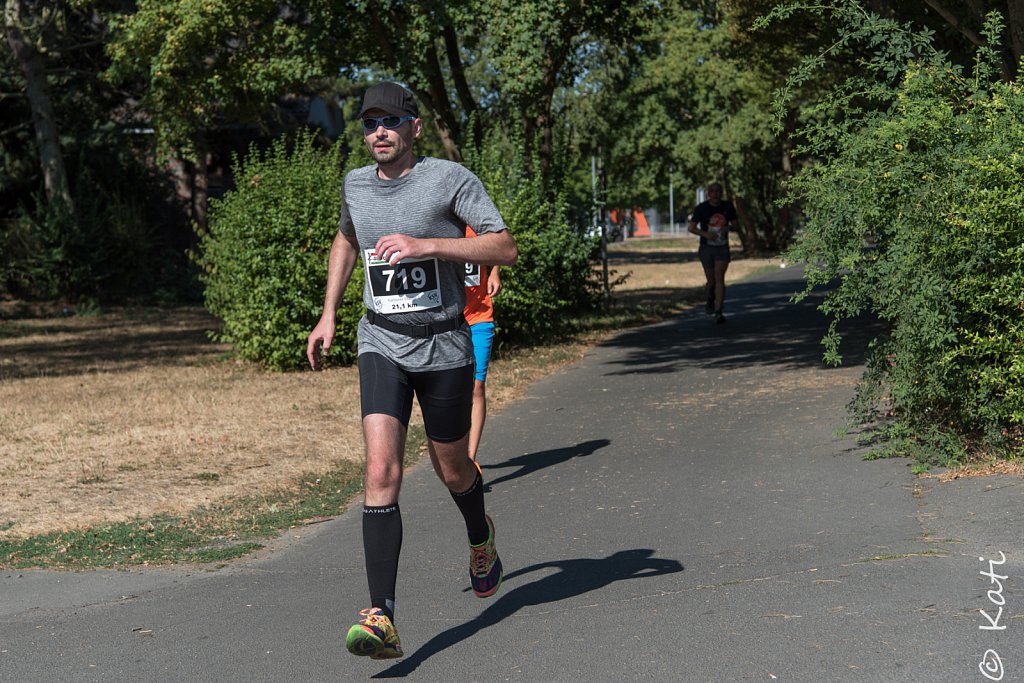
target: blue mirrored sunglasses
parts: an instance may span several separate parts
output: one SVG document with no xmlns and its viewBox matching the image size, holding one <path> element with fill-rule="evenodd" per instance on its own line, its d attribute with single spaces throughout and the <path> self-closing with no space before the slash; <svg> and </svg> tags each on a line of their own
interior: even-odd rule
<svg viewBox="0 0 1024 683">
<path fill-rule="evenodd" d="M 368 132 L 374 131 L 382 125 L 385 129 L 392 130 L 397 128 L 407 121 L 415 120 L 416 116 L 405 116 L 387 115 L 379 117 L 362 117 L 362 123 L 363 129 Z"/>
</svg>

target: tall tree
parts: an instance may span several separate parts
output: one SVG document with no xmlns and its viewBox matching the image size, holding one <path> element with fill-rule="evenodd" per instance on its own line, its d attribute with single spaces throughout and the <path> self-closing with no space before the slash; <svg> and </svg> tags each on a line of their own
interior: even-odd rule
<svg viewBox="0 0 1024 683">
<path fill-rule="evenodd" d="M 866 4 L 869 9 L 902 22 L 913 21 L 916 25 L 928 27 L 936 31 L 935 39 L 937 47 L 948 50 L 961 62 L 971 58 L 977 49 L 989 44 L 984 35 L 984 26 L 987 16 L 994 11 L 999 12 L 1004 20 L 999 56 L 1003 78 L 1008 81 L 1016 77 L 1024 51 L 1024 3 L 1019 0 L 918 0 L 914 2 L 898 2 L 894 0 L 876 0 Z"/>
<path fill-rule="evenodd" d="M 513 0 L 492 0 L 487 18 L 490 63 L 498 75 L 505 107 L 520 119 L 528 150 L 536 146 L 542 173 L 547 171 L 555 151 L 553 135 L 555 98 L 561 89 L 571 88 L 582 73 L 590 51 L 602 46 L 617 49 L 637 39 L 645 22 L 651 17 L 660 15 L 660 2 L 648 1 L 626 3 L 610 0 L 596 2 L 553 0 L 526 3 Z"/>
<path fill-rule="evenodd" d="M 478 109 L 477 99 L 467 80 L 465 60 L 468 54 L 466 44 L 472 44 L 476 32 L 480 29 L 472 1 L 441 3 L 412 3 L 401 0 L 382 0 L 374 3 L 347 3 L 335 13 L 335 33 L 362 37 L 351 44 L 335 42 L 338 51 L 332 57 L 336 64 L 358 63 L 364 66 L 374 66 L 381 74 L 399 79 L 411 89 L 430 116 L 447 158 L 461 162 L 464 128 L 469 116 Z"/>
<path fill-rule="evenodd" d="M 208 134 L 213 127 L 227 123 L 252 123 L 261 121 L 281 95 L 325 73 L 319 28 L 325 24 L 324 7 L 314 0 L 298 6 L 271 0 L 233 0 L 221 2 L 201 2 L 194 0 L 140 0 L 136 12 L 115 22 L 116 38 L 108 45 L 113 62 L 108 76 L 116 81 L 141 80 L 146 91 L 137 114 L 151 120 L 161 153 L 179 152 L 192 160 L 194 167 L 193 217 L 202 228 L 206 223 Z"/>
<path fill-rule="evenodd" d="M 1009 81 L 1016 77 L 1024 51 L 1024 3 L 1019 0 L 863 0 L 861 4 L 865 12 L 906 25 L 930 29 L 935 47 L 950 54 L 951 60 L 962 65 L 969 65 L 979 47 L 987 45 L 983 27 L 989 14 L 997 10 L 1005 21 L 999 40 L 999 56 L 1003 79 Z M 777 7 L 786 6 L 798 11 L 786 13 L 786 21 L 775 23 L 771 30 L 753 33 L 749 45 L 754 50 L 768 46 L 780 47 L 789 59 L 794 54 L 811 54 L 809 46 L 827 36 L 836 37 L 836 23 L 824 17 L 830 3 L 800 1 L 781 3 L 776 0 L 722 0 L 741 30 L 746 30 Z M 842 50 L 843 57 L 834 55 L 840 61 L 856 53 L 850 50 Z"/>
<path fill-rule="evenodd" d="M 26 91 L 31 110 L 36 142 L 47 201 L 53 204 L 61 204 L 65 209 L 73 210 L 72 201 L 59 136 L 59 125 L 57 121 L 46 73 L 46 54 L 52 43 L 54 28 L 64 9 L 61 3 L 49 3 L 25 0 L 6 0 L 4 14 L 6 39 L 25 78 Z"/>
<path fill-rule="evenodd" d="M 366 61 L 409 85 L 430 112 L 449 159 L 461 160 L 468 118 L 479 109 L 486 109 L 491 118 L 514 124 L 523 129 L 526 149 L 537 149 L 542 173 L 548 169 L 554 153 L 553 128 L 557 94 L 579 76 L 587 50 L 602 40 L 616 45 L 634 38 L 642 18 L 656 9 L 659 3 L 649 0 L 630 5 L 611 0 L 597 2 L 550 0 L 526 3 L 503 0 L 466 0 L 441 4 L 406 2 L 402 0 L 382 0 L 371 5 L 359 2 L 350 3 L 351 13 L 336 12 L 346 35 L 370 36 L 361 49 Z"/>
</svg>

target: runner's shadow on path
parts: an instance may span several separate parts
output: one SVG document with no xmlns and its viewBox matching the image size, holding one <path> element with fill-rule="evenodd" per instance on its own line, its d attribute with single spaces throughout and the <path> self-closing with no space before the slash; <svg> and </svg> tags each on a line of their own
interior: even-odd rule
<svg viewBox="0 0 1024 683">
<path fill-rule="evenodd" d="M 670 373 L 694 367 L 727 369 L 749 367 L 778 367 L 782 369 L 824 368 L 822 340 L 829 322 L 825 314 L 817 310 L 829 289 L 816 290 L 800 303 L 792 303 L 791 296 L 803 290 L 803 279 L 786 274 L 773 274 L 728 287 L 726 306 L 727 322 L 720 325 L 700 307 L 676 316 L 669 323 L 639 328 L 614 337 L 604 345 L 625 350 L 623 355 L 609 365 L 605 375 L 655 374 Z M 838 328 L 842 341 L 840 348 L 844 366 L 863 364 L 868 341 L 881 331 L 881 324 L 865 317 L 843 322 Z"/>
<path fill-rule="evenodd" d="M 521 469 L 484 483 L 488 487 L 484 490 L 489 492 L 489 487 L 528 475 L 539 470 L 565 462 L 573 458 L 587 456 L 611 444 L 609 439 L 595 439 L 577 444 L 572 446 L 526 454 L 512 458 L 500 463 L 481 465 L 481 469 L 503 469 L 517 466 Z"/>
<path fill-rule="evenodd" d="M 523 608 L 559 602 L 602 588 L 618 581 L 666 575 L 683 571 L 683 565 L 675 560 L 654 557 L 652 549 L 633 549 L 620 551 L 604 559 L 572 559 L 538 563 L 504 575 L 505 581 L 548 568 L 556 568 L 560 571 L 515 588 L 505 593 L 474 619 L 439 633 L 413 653 L 393 666 L 377 674 L 372 678 L 395 678 L 407 676 L 416 670 L 421 663 L 445 650 L 514 615 Z"/>
</svg>

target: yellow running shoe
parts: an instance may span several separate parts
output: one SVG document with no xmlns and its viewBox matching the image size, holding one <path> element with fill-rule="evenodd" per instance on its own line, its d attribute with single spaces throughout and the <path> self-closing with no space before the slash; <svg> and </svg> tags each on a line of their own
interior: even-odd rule
<svg viewBox="0 0 1024 683">
<path fill-rule="evenodd" d="M 346 639 L 346 647 L 350 653 L 361 656 L 368 656 L 372 659 L 389 659 L 401 657 L 403 653 L 397 631 L 391 619 L 379 608 L 370 608 L 359 611 L 363 618 L 349 629 Z"/>
</svg>

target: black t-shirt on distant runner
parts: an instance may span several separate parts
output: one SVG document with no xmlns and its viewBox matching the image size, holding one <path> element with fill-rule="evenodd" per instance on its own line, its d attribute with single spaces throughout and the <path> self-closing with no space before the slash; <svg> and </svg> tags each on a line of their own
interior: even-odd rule
<svg viewBox="0 0 1024 683">
<path fill-rule="evenodd" d="M 700 234 L 700 246 L 728 246 L 728 240 L 727 227 L 730 222 L 737 220 L 737 213 L 733 204 L 727 200 L 721 200 L 718 206 L 713 206 L 707 201 L 701 203 L 692 211 L 691 220 L 697 224 L 699 230 L 719 233 L 720 237 L 714 240 L 710 240 Z"/>
</svg>

